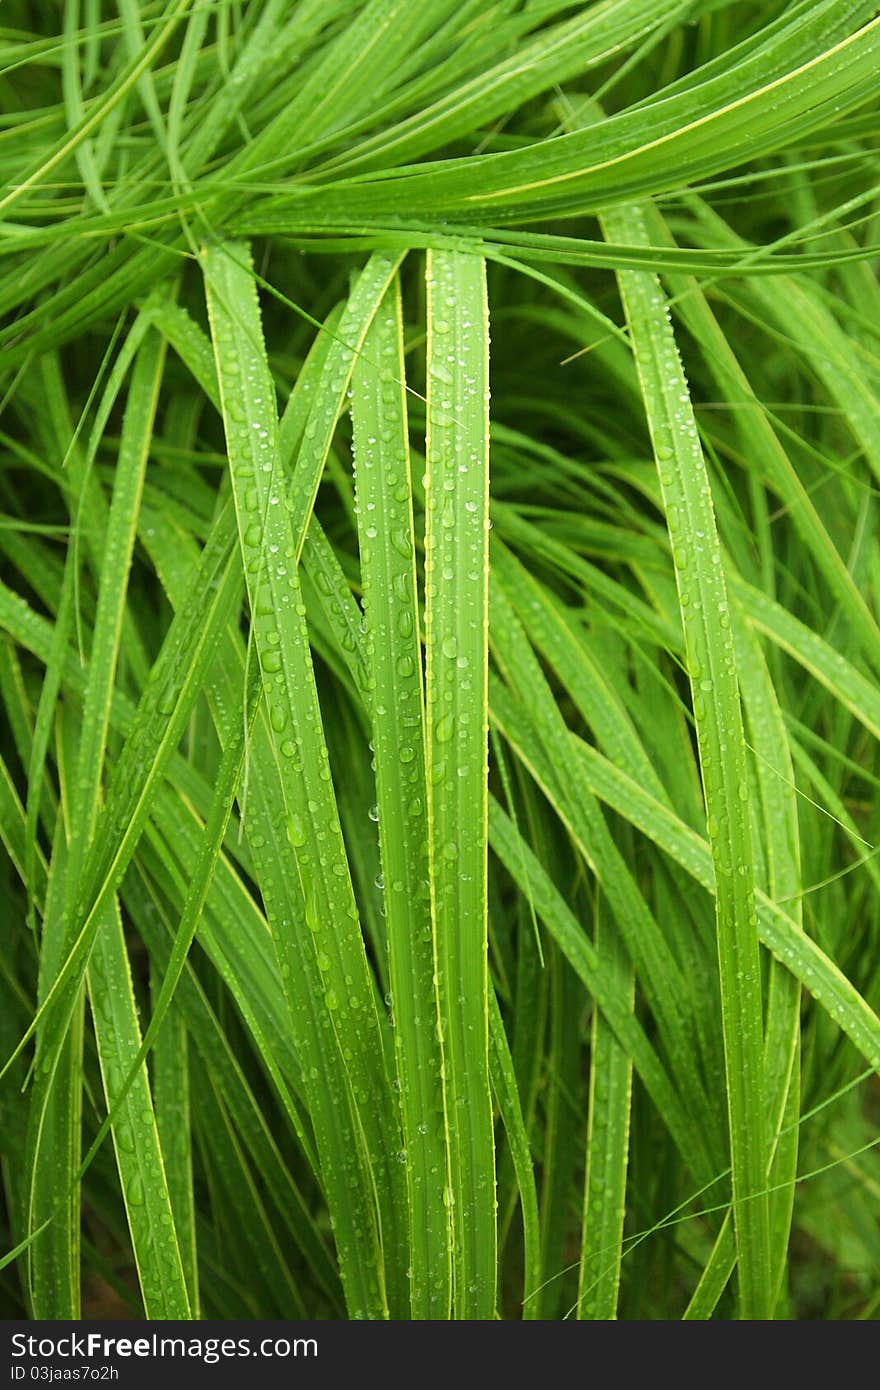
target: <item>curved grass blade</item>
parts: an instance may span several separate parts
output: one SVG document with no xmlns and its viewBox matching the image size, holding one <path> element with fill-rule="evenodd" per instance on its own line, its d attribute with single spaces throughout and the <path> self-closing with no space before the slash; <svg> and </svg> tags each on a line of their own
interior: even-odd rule
<svg viewBox="0 0 880 1390">
<path fill-rule="evenodd" d="M 732 577 L 731 588 L 749 623 L 790 655 L 825 687 L 876 739 L 880 739 L 880 692 L 877 685 L 867 679 L 837 650 L 773 599 L 739 577 Z"/>
<path fill-rule="evenodd" d="M 212 1081 L 206 1079 L 197 1089 L 197 1123 L 208 1145 L 219 1199 L 224 1205 L 224 1225 L 228 1224 L 232 1250 L 230 1263 L 240 1266 L 242 1277 L 253 1283 L 256 1307 L 275 1308 L 300 1318 L 304 1315 L 304 1305 L 298 1281 L 290 1267 L 278 1233 L 231 1122 L 225 1099 Z M 202 1077 L 202 1068 L 198 1065 L 196 1075 Z"/>
<path fill-rule="evenodd" d="M 295 192 L 297 219 L 305 226 L 382 224 L 402 209 L 422 222 L 488 218 L 493 224 L 582 215 L 627 199 L 663 191 L 728 168 L 746 140 L 751 157 L 777 150 L 827 126 L 844 109 L 853 110 L 871 98 L 880 40 L 880 20 L 873 18 L 870 3 L 841 7 L 835 4 L 811 7 L 809 30 L 794 49 L 792 31 L 777 33 L 765 51 L 752 54 L 733 71 L 718 71 L 695 87 L 617 114 L 588 128 L 549 142 L 539 142 L 511 151 L 418 166 L 393 180 L 351 180 L 334 187 Z M 841 12 L 834 36 L 829 29 L 833 9 Z M 624 245 L 645 244 L 623 233 L 618 239 Z"/>
<path fill-rule="evenodd" d="M 650 1094 L 667 1128 L 698 1180 L 707 1180 L 711 1172 L 702 1139 L 695 1129 L 661 1060 L 632 1011 L 628 991 L 622 992 L 617 981 L 602 970 L 598 957 L 581 924 L 574 916 L 530 848 L 497 802 L 490 797 L 490 835 L 492 848 L 513 880 L 531 895 L 535 910 L 572 967 L 609 1021 L 621 1045 L 632 1058 L 634 1067 Z"/>
<path fill-rule="evenodd" d="M 126 65 L 100 98 L 47 157 L 34 166 L 0 202 L 0 210 L 4 210 L 34 186 L 45 179 L 49 173 L 77 150 L 139 80 L 169 40 L 193 0 L 172 0 L 165 12 L 164 23 L 158 24 L 135 60 Z"/>
<path fill-rule="evenodd" d="M 487 128 L 507 110 L 512 94 L 519 105 L 548 87 L 584 74 L 663 19 L 665 15 L 682 10 L 681 0 L 617 0 L 613 3 L 591 8 L 585 13 L 578 13 L 550 29 L 544 29 L 488 70 L 482 65 L 470 80 L 457 85 L 426 108 L 369 138 L 329 162 L 334 171 L 361 172 L 380 159 L 386 162 L 393 150 L 395 163 L 410 162 L 443 144 L 457 140 L 479 125 Z"/>
<path fill-rule="evenodd" d="M 763 1077 L 763 1008 L 748 800 L 747 762 L 726 587 L 709 485 L 685 377 L 658 279 L 647 273 L 620 270 L 618 279 L 633 343 L 673 551 L 716 881 L 717 940 L 727 1083 L 732 1175 L 742 1317 L 749 1319 L 771 1316 L 771 1279 L 768 1204 L 765 1194 L 768 1147 Z M 611 237 L 648 245 L 648 230 L 640 209 L 628 208 L 607 214 L 603 222 Z"/>
<path fill-rule="evenodd" d="M 229 739 L 223 753 L 202 843 L 190 877 L 189 888 L 162 982 L 156 998 L 150 1022 L 133 1060 L 116 1088 L 114 1101 L 92 1144 L 83 1167 L 87 1167 L 113 1121 L 117 1110 L 127 1103 L 131 1088 L 162 1029 L 202 915 L 214 870 L 231 813 L 244 759 L 246 741 L 257 709 L 258 675 L 254 672 L 238 719 L 234 721 L 236 736 Z"/>
<path fill-rule="evenodd" d="M 795 924 L 787 913 L 758 888 L 756 892 L 757 924 L 761 942 L 825 1009 L 847 1035 L 872 1069 L 880 1069 L 880 1019 L 864 998 L 824 951 Z M 640 829 L 708 891 L 715 893 L 713 862 L 710 845 L 635 782 L 629 779 L 598 753 L 572 736 L 572 746 L 584 769 L 585 779 L 596 795 Z"/>
<path fill-rule="evenodd" d="M 695 279 L 671 276 L 667 277 L 675 301 L 674 312 L 699 341 L 706 362 L 724 399 L 737 407 L 733 418 L 747 457 L 760 459 L 770 484 L 786 508 L 813 561 L 820 567 L 836 600 L 842 605 L 875 667 L 880 659 L 880 633 L 877 622 L 826 528 L 824 521 L 761 405 L 729 341 Z M 790 322 L 791 297 L 778 282 L 770 289 L 763 287 L 759 294 L 765 303 L 769 302 L 784 321 Z M 660 242 L 672 242 L 661 216 L 650 208 L 645 209 L 649 228 Z M 821 324 L 827 334 L 827 321 Z"/>
<path fill-rule="evenodd" d="M 236 1131 L 271 1201 L 277 1221 L 297 1244 L 313 1275 L 326 1293 L 336 1316 L 343 1305 L 338 1275 L 306 1201 L 278 1147 L 278 1136 L 273 1133 L 265 1103 L 261 1106 L 224 1029 L 192 967 L 187 965 L 175 992 L 174 1009 L 183 1021 L 190 1045 L 199 1054 L 203 1066 L 223 1100 Z M 150 951 L 151 958 L 165 970 L 173 939 L 171 920 L 163 912 L 159 896 L 136 862 L 125 881 L 122 895 Z M 157 1039 L 155 1085 L 157 1114 L 164 1151 L 165 1140 L 161 1123 L 160 1091 L 163 1084 L 158 1054 L 163 1038 Z M 263 1057 L 264 1064 L 271 1073 L 272 1061 Z"/>
<path fill-rule="evenodd" d="M 95 931 L 98 913 L 116 887 L 144 829 L 151 801 L 160 785 L 165 764 L 179 740 L 212 652 L 214 633 L 228 617 L 238 593 L 238 578 L 231 566 L 228 506 L 221 514 L 205 548 L 187 600 L 172 623 L 128 731 L 128 737 L 112 775 L 107 799 L 97 822 L 94 841 L 83 871 L 83 887 L 77 911 L 77 928 L 68 953 L 32 1022 L 21 1038 L 13 1056 L 17 1055 L 51 1010 L 57 1013 L 57 1022 L 73 1007 Z M 5 609 L 4 624 L 12 624 L 47 660 L 51 641 L 42 631 L 41 622 L 18 596 L 0 591 L 0 605 Z M 72 658 L 65 673 L 82 690 L 86 683 Z"/>
<path fill-rule="evenodd" d="M 612 836 L 599 806 L 570 758 L 571 736 L 501 583 L 516 575 L 499 554 L 492 589 L 492 644 L 511 691 L 493 677 L 490 686 L 492 716 L 566 824 L 586 864 L 593 870 L 604 892 L 629 955 L 637 971 L 641 989 L 653 1011 L 669 1055 L 674 1056 L 695 1116 L 699 1115 L 709 1144 L 717 1151 L 716 1122 L 700 1071 L 692 1021 L 684 1012 L 688 994 L 683 972 Z"/>
</svg>

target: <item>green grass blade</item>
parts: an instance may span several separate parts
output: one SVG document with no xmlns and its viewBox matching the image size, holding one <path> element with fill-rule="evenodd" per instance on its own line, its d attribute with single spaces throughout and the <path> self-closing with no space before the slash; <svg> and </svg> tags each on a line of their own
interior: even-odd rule
<svg viewBox="0 0 880 1390">
<path fill-rule="evenodd" d="M 72 998 L 66 1036 L 54 1045 L 44 1032 L 41 1040 L 51 1071 L 38 1072 L 28 1112 L 26 1160 L 25 1232 L 33 1243 L 28 1251 L 27 1276 L 30 1305 L 33 1317 L 80 1317 L 80 1190 L 73 1177 L 79 1169 L 81 1142 L 83 1025 L 83 992 L 80 987 Z M 50 876 L 44 912 L 42 965 L 48 977 L 62 955 L 64 919 L 63 826 L 59 818 L 53 855 L 54 871 Z"/>
<path fill-rule="evenodd" d="M 153 1084 L 155 1117 L 168 1188 L 169 1197 L 192 1316 L 197 1319 L 199 1314 L 198 1263 L 191 1126 L 189 1059 L 189 1043 L 184 1015 L 175 1001 L 153 1046 Z M 153 977 L 153 1015 L 161 989 L 161 976 L 156 972 Z"/>
<path fill-rule="evenodd" d="M 246 742 L 256 710 L 259 687 L 255 673 L 244 693 L 245 699 L 238 711 L 238 718 L 233 720 L 234 736 L 229 739 L 223 752 L 201 846 L 191 874 L 190 883 L 162 983 L 158 990 L 149 1024 L 135 1056 L 117 1089 L 116 1099 L 94 1141 L 86 1160 L 88 1164 L 115 1117 L 115 1110 L 123 1105 L 148 1053 L 161 1033 L 202 915 L 216 863 L 227 827 L 242 770 Z M 191 1259 L 190 1288 L 194 1287 L 195 1264 Z"/>
<path fill-rule="evenodd" d="M 132 1317 L 668 1320 L 871 1318 L 880 1271 L 872 1097 L 880 1065 L 880 624 L 880 376 L 876 116 L 880 16 L 873 0 L 600 0 L 250 0 L 68 1 L 12 8 L 0 35 L 0 887 L 7 905 L 0 969 L 0 1318 Z"/>
<path fill-rule="evenodd" d="M 493 643 L 511 691 L 493 679 L 490 686 L 492 716 L 553 805 L 605 893 L 629 955 L 639 974 L 640 987 L 653 1011 L 670 1055 L 675 1057 L 694 1115 L 700 1115 L 710 1145 L 717 1147 L 712 1108 L 700 1073 L 692 1020 L 684 1015 L 687 992 L 683 972 L 608 828 L 599 806 L 572 763 L 570 752 L 571 738 L 555 701 L 500 582 L 493 582 Z M 498 564 L 498 579 L 511 576 L 507 565 Z"/>
<path fill-rule="evenodd" d="M 767 861 L 766 888 L 769 897 L 783 904 L 796 925 L 802 921 L 800 852 L 796 784 L 783 716 L 757 637 L 737 620 L 735 634 L 744 710 L 754 752 L 755 776 L 759 794 L 758 820 Z M 771 1146 L 768 1175 L 775 1298 L 785 1272 L 795 1188 L 799 1139 L 796 1119 L 800 1105 L 800 1049 L 801 991 L 797 981 L 776 959 L 771 963 L 767 994 L 765 1050 L 765 1081 Z"/>
<path fill-rule="evenodd" d="M 75 936 L 72 918 L 79 892 L 82 867 L 94 833 L 109 720 L 110 698 L 119 651 L 123 613 L 139 504 L 165 351 L 156 336 L 148 337 L 139 348 L 131 379 L 108 526 L 74 784 L 70 801 L 71 840 L 64 856 L 64 911 L 50 929 L 55 945 L 43 955 L 42 1004 L 57 983 L 46 971 L 61 971 Z M 78 1198 L 66 1196 L 77 1183 L 79 1102 L 72 1093 L 74 1071 L 79 1071 L 79 1028 L 76 1023 L 69 1043 L 61 1030 L 50 1043 L 48 1028 L 37 1037 L 41 1063 L 31 1105 L 32 1163 L 31 1213 L 35 1224 L 42 1224 L 45 1198 L 51 1204 L 64 1193 L 66 1204 Z M 37 1266 L 47 1245 L 38 1242 L 30 1258 L 31 1280 L 35 1289 L 43 1280 Z M 54 1060 L 64 1054 L 61 1079 L 53 1084 Z M 72 1165 L 66 1172 L 58 1173 L 59 1156 L 66 1153 Z M 64 1308 L 75 1295 L 71 1288 L 61 1296 Z M 77 1010 L 78 986 L 71 995 L 71 1006 Z M 63 1112 L 69 1108 L 72 1114 L 68 1121 Z M 43 1176 L 47 1166 L 52 1177 Z M 57 1236 L 49 1234 L 50 1246 Z M 45 1149 L 48 1142 L 56 1152 Z"/>
<path fill-rule="evenodd" d="M 492 848 L 512 878 L 531 894 L 535 909 L 565 956 L 607 1018 L 623 1048 L 632 1056 L 634 1066 L 680 1150 L 697 1172 L 706 1173 L 707 1165 L 699 1135 L 695 1132 L 673 1084 L 652 1044 L 632 1012 L 629 994 L 620 990 L 619 982 L 602 970 L 594 948 L 557 889 L 497 802 L 490 798 L 490 828 Z"/>
<path fill-rule="evenodd" d="M 449 1148 L 449 1185 L 447 1193 L 453 1244 L 453 1304 L 456 1318 L 488 1318 L 496 1314 L 496 1237 L 494 1147 L 488 1057 L 487 895 L 486 885 L 488 538 L 488 312 L 484 262 L 464 253 L 432 253 L 428 267 L 428 418 L 426 505 L 426 654 L 428 842 Z"/>
<path fill-rule="evenodd" d="M 244 1267 L 253 1290 L 254 1306 L 277 1308 L 301 1318 L 303 1305 L 297 1282 L 288 1265 L 274 1225 L 233 1128 L 224 1099 L 206 1078 L 199 1087 L 197 1094 L 197 1125 L 210 1156 L 212 1175 L 216 1187 L 215 1204 L 222 1203 L 224 1214 L 220 1226 L 229 1230 L 230 1249 L 226 1257 L 233 1268 L 242 1260 L 242 1251 L 246 1252 Z"/>
<path fill-rule="evenodd" d="M 527 1321 L 538 1317 L 536 1295 L 541 1285 L 541 1255 L 540 1222 L 535 1175 L 527 1129 L 524 1120 L 514 1066 L 495 991 L 490 991 L 489 1018 L 490 1036 L 490 1066 L 493 1090 L 510 1147 L 515 1169 L 521 1207 L 524 1251 L 523 1272 L 523 1316 Z"/>
<path fill-rule="evenodd" d="M 716 881 L 717 939 L 722 1000 L 732 1169 L 742 1317 L 749 1319 L 769 1316 L 771 1285 L 768 1210 L 765 1192 L 768 1147 L 763 1084 L 763 1015 L 744 735 L 726 588 L 709 486 L 684 373 L 658 280 L 650 275 L 621 270 L 618 278 L 634 346 L 673 550 Z M 606 215 L 608 234 L 637 244 L 649 240 L 641 212 L 631 209 Z"/>
<path fill-rule="evenodd" d="M 296 567 L 297 552 L 289 512 L 281 504 L 274 388 L 263 348 L 255 286 L 245 246 L 207 250 L 204 260 L 234 494 L 255 639 L 276 754 L 288 836 L 295 853 L 307 925 L 311 930 L 316 964 L 322 969 L 324 1028 L 332 1037 L 357 1017 L 360 1045 L 345 1067 L 347 1088 L 362 1100 L 356 1110 L 364 1151 L 358 1179 L 368 1182 L 358 1205 L 374 1218 L 351 1220 L 352 1249 L 343 1253 L 343 1274 L 351 1289 L 352 1311 L 383 1315 L 386 1295 L 399 1307 L 401 1218 L 398 1128 L 379 1033 L 374 989 L 369 974 L 330 777 Z M 389 1292 L 384 1288 L 385 1250 L 395 1253 L 388 1263 Z M 351 1183 L 357 1154 L 349 1154 L 345 1163 Z M 383 1196 L 378 1210 L 372 1183 Z M 344 1214 L 337 1204 L 335 1214 L 339 1226 Z"/>
<path fill-rule="evenodd" d="M 106 803 L 97 822 L 95 836 L 83 874 L 86 886 L 82 891 L 69 950 L 36 1015 L 18 1043 L 15 1056 L 51 1010 L 63 1034 L 63 1018 L 74 1005 L 96 929 L 98 915 L 124 871 L 144 828 L 151 801 L 160 784 L 165 763 L 178 742 L 192 703 L 200 688 L 216 625 L 221 626 L 237 594 L 238 580 L 230 565 L 228 528 L 218 523 L 207 544 L 188 598 L 170 629 L 135 716 L 127 726 L 128 737 L 114 771 Z M 7 621 L 19 627 L 46 660 L 52 644 L 24 602 L 0 593 L 0 606 L 6 597 Z M 73 657 L 66 663 L 70 678 L 84 691 L 86 683 Z"/>
<path fill-rule="evenodd" d="M 224 1029 L 191 967 L 187 966 L 177 988 L 171 1019 L 176 1011 L 185 1025 L 188 1045 L 196 1050 L 216 1091 L 221 1094 L 236 1132 L 260 1179 L 262 1188 L 271 1196 L 275 1218 L 298 1246 L 338 1315 L 342 1304 L 337 1272 L 328 1252 L 326 1240 L 318 1230 L 304 1197 L 282 1155 L 275 1135 Z M 123 897 L 134 916 L 154 961 L 166 968 L 173 937 L 171 920 L 164 915 L 158 895 L 141 872 L 133 868 L 124 885 Z M 154 1049 L 156 1108 L 164 1154 L 165 1136 L 162 1128 L 164 1059 L 160 1059 L 164 1030 Z M 181 1087 L 175 1087 L 169 1103 L 172 1108 L 181 1102 Z M 174 1202 L 171 1162 L 166 1155 L 169 1189 Z M 187 1228 L 174 1211 L 179 1230 Z"/>
<path fill-rule="evenodd" d="M 625 1211 L 633 1062 L 598 1009 L 592 1019 L 589 1112 L 578 1297 L 578 1317 L 594 1320 L 610 1320 L 616 1317 Z M 597 914 L 594 942 L 604 972 L 618 974 L 622 994 L 633 989 L 631 967 L 612 925 L 603 921 L 601 905 Z"/>
<path fill-rule="evenodd" d="M 379 831 L 395 1042 L 410 1212 L 412 1313 L 415 1318 L 448 1318 L 451 1294 L 449 1207 L 444 1200 L 447 1154 L 437 996 L 434 987 L 434 951 L 428 871 L 425 766 L 425 726 L 405 390 L 405 373 L 399 291 L 395 284 L 373 321 L 353 376 L 353 416 L 361 579 L 364 599 Z"/>
<path fill-rule="evenodd" d="M 750 624 L 789 654 L 808 672 L 818 680 L 876 739 L 880 739 L 880 691 L 875 684 L 867 679 L 838 651 L 781 605 L 741 579 L 736 579 L 732 585 L 734 594 Z"/>
<path fill-rule="evenodd" d="M 697 1285 L 682 1316 L 683 1320 L 706 1320 L 711 1318 L 736 1266 L 737 1253 L 731 1217 L 727 1213 L 709 1259 L 704 1267 Z"/>
<path fill-rule="evenodd" d="M 188 1319 L 192 1313 L 146 1068 L 143 1064 L 119 1109 L 118 1119 L 112 1128 L 116 1157 L 146 1317 Z M 88 966 L 89 994 L 108 1111 L 114 1107 L 126 1076 L 140 1048 L 140 1033 L 121 921 L 116 905 L 103 915 Z"/>
<path fill-rule="evenodd" d="M 761 942 L 832 1016 L 873 1070 L 880 1067 L 880 1019 L 839 968 L 815 942 L 803 933 L 790 916 L 759 889 L 756 893 L 757 923 Z M 588 781 L 596 794 L 661 846 L 684 870 L 710 891 L 714 891 L 714 872 L 710 845 L 669 811 L 595 752 L 582 745 L 577 750 Z"/>
</svg>

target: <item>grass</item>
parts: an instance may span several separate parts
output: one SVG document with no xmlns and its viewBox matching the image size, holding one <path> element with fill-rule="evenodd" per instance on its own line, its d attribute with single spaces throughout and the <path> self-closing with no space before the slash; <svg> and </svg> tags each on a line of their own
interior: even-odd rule
<svg viewBox="0 0 880 1390">
<path fill-rule="evenodd" d="M 604 0 L 600 3 L 364 0 L 171 0 L 43 6 L 9 0 L 0 31 L 0 869 L 7 908 L 0 956 L 1 1312 L 8 1317 L 487 1319 L 869 1319 L 877 1315 L 880 1056 L 880 770 L 878 198 L 876 6 L 854 0 Z"/>
</svg>

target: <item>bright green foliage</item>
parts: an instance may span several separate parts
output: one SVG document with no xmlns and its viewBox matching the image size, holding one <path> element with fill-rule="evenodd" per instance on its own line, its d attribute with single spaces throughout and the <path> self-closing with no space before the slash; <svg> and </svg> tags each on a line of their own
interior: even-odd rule
<svg viewBox="0 0 880 1390">
<path fill-rule="evenodd" d="M 0 881 L 6 906 L 0 968 L 0 1313 L 8 1317 L 523 1319 L 827 1319 L 875 1317 L 880 1269 L 876 1088 L 880 1065 L 880 737 L 877 69 L 880 19 L 869 0 L 503 0 L 63 1 L 7 0 L 0 38 Z"/>
</svg>

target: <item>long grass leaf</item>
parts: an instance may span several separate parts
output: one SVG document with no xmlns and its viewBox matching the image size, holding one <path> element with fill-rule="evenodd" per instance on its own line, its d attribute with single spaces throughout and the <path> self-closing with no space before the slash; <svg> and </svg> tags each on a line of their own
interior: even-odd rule
<svg viewBox="0 0 880 1390">
<path fill-rule="evenodd" d="M 619 280 L 635 351 L 671 539 L 683 625 L 716 882 L 717 936 L 723 1014 L 734 1202 L 743 1318 L 766 1317 L 770 1307 L 770 1266 L 768 1211 L 764 1193 L 767 1151 L 763 1082 L 763 1020 L 745 747 L 728 603 L 710 491 L 683 370 L 658 281 L 652 276 L 622 270 Z M 606 216 L 609 233 L 637 243 L 649 239 L 641 212 L 629 209 Z"/>
<path fill-rule="evenodd" d="M 462 253 L 433 253 L 428 266 L 428 418 L 426 508 L 426 679 L 429 860 L 449 1150 L 449 1176 L 446 1197 L 451 1222 L 454 1308 L 457 1318 L 494 1318 L 496 1293 L 496 1237 L 494 1147 L 488 1056 L 488 990 L 486 848 L 487 783 L 488 467 L 488 310 L 484 262 Z"/>
<path fill-rule="evenodd" d="M 434 949 L 426 842 L 425 723 L 405 394 L 405 374 L 399 292 L 396 285 L 388 294 L 367 335 L 353 378 L 353 414 L 361 576 L 364 597 L 379 831 L 391 991 L 410 1215 L 412 1316 L 448 1317 L 450 1306 L 450 1235 L 446 1188 L 447 1151 L 437 999 L 434 987 Z"/>
</svg>

